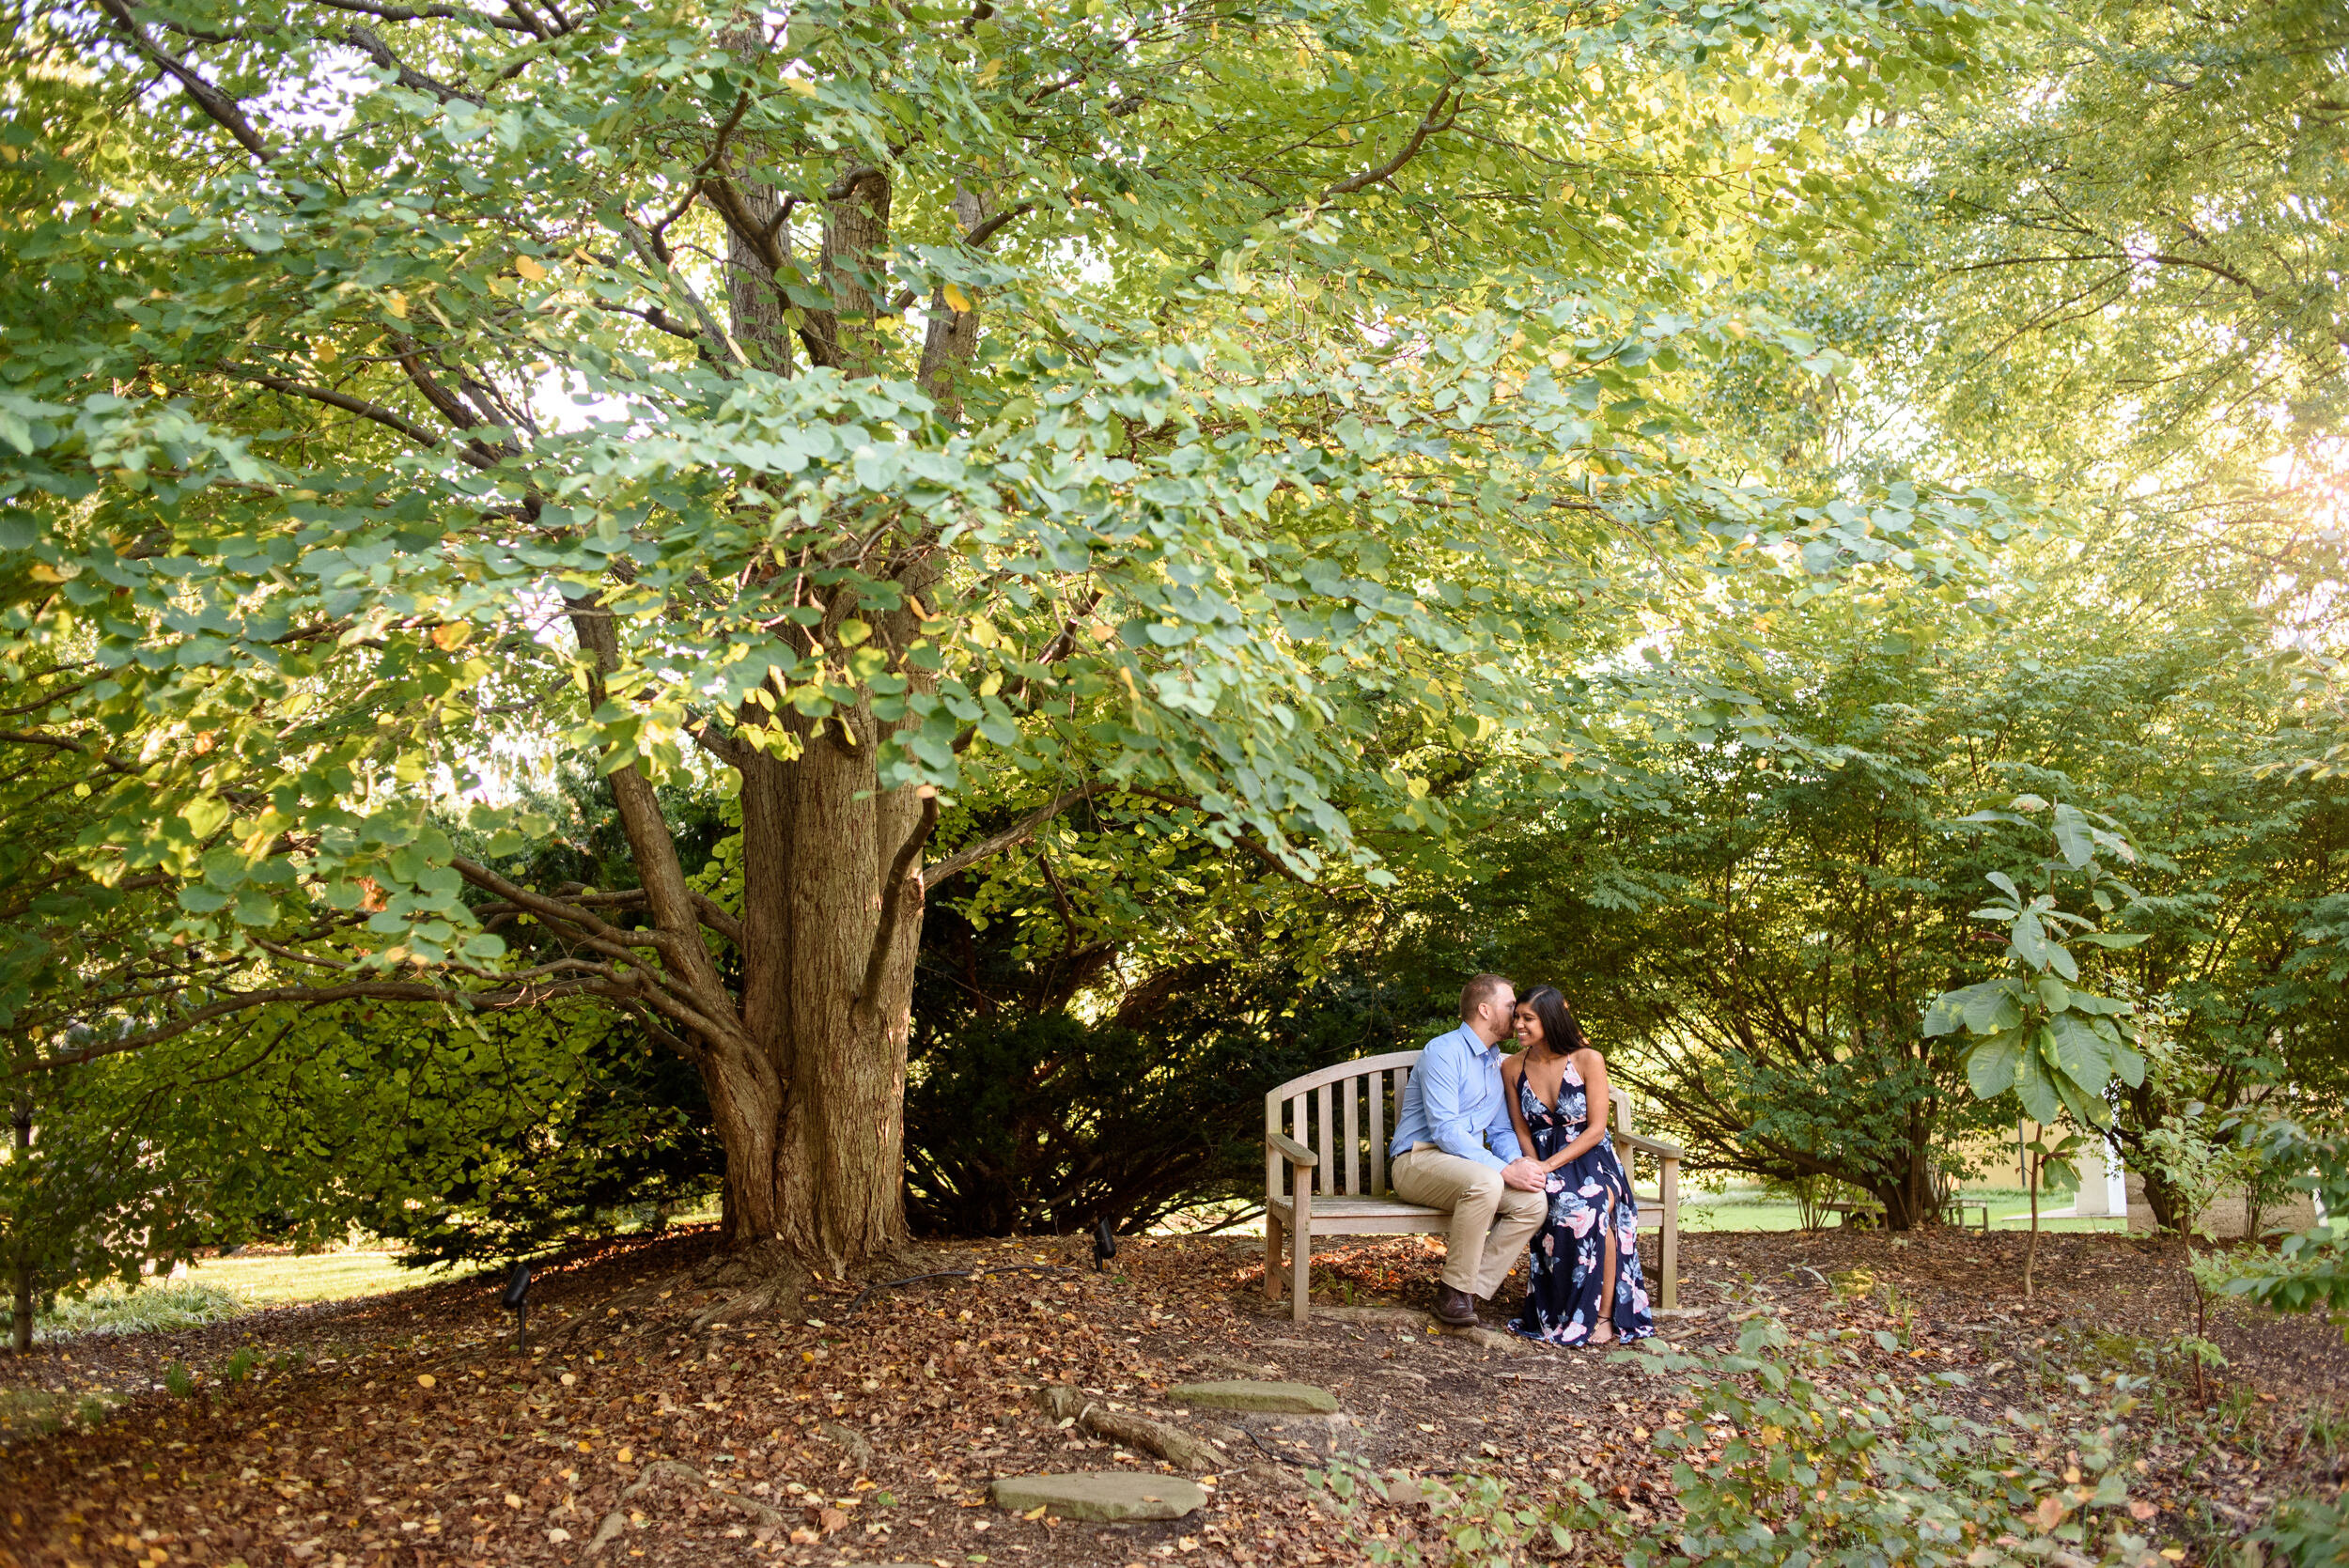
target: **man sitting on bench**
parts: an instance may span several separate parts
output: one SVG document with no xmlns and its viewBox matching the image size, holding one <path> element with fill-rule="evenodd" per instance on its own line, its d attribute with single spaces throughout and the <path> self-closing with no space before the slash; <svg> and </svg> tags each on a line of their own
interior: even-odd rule
<svg viewBox="0 0 2349 1568">
<path fill-rule="evenodd" d="M 1501 1043 L 1515 1037 L 1515 993 L 1508 978 L 1489 973 L 1473 976 L 1460 994 L 1461 1027 L 1429 1043 L 1404 1091 L 1397 1112 L 1397 1130 L 1390 1149 L 1392 1188 L 1403 1201 L 1451 1213 L 1446 1261 L 1439 1278 L 1436 1316 L 1448 1326 L 1468 1327 L 1476 1324 L 1475 1301 L 1496 1292 L 1547 1214 L 1546 1185 L 1540 1164 L 1524 1157 L 1511 1122 L 1499 1068 Z"/>
</svg>

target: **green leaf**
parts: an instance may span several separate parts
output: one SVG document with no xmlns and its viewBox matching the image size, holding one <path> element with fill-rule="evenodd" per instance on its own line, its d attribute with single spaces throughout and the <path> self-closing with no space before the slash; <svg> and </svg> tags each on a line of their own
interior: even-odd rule
<svg viewBox="0 0 2349 1568">
<path fill-rule="evenodd" d="M 2110 1126 L 2110 1111 L 2099 1094 L 2091 1092 L 2060 1069 L 2048 1075 L 2059 1097 L 2077 1121 L 2086 1126 L 2100 1129 Z"/>
<path fill-rule="evenodd" d="M 2052 975 L 2043 975 L 2036 981 L 2036 990 L 2042 1005 L 2052 1013 L 2063 1013 L 2070 1005 L 2070 992 L 2062 981 Z"/>
<path fill-rule="evenodd" d="M 2046 1031 L 2054 1045 L 2057 1062 L 2064 1072 L 2088 1093 L 2100 1095 L 2112 1072 L 2108 1041 L 2099 1035 L 2087 1018 L 2073 1013 L 2057 1013 L 2047 1020 Z"/>
<path fill-rule="evenodd" d="M 2093 830 L 2084 815 L 2074 806 L 2060 802 L 2054 807 L 2053 832 L 2060 853 L 2074 870 L 2084 868 L 2093 861 L 2096 847 L 2093 837 Z"/>
<path fill-rule="evenodd" d="M 2001 980 L 1982 983 L 1940 995 L 1926 1009 L 1922 1029 L 1924 1035 L 1933 1037 L 1953 1032 L 1962 1024 L 1973 1033 L 1989 1034 L 2016 1027 L 2024 1016 L 2012 981 Z"/>
<path fill-rule="evenodd" d="M 2123 949 L 2133 947 L 2150 939 L 2150 933 L 2085 932 L 2077 935 L 2071 939 L 2108 949 Z"/>
<path fill-rule="evenodd" d="M 1986 1101 L 2005 1093 L 2015 1084 L 2025 1044 L 2024 1032 L 2012 1030 L 1977 1044 L 1968 1056 L 1967 1066 L 1969 1086 L 1977 1098 Z"/>
<path fill-rule="evenodd" d="M 2026 1113 L 2031 1120 L 2044 1124 L 2054 1122 L 2061 1113 L 2062 1103 L 2048 1067 L 2053 1047 L 2046 1038 L 2046 1031 L 2035 1031 L 2020 1051 L 2015 1089 Z"/>
<path fill-rule="evenodd" d="M 2035 914 L 2026 910 L 2017 917 L 2010 932 L 2010 942 L 2018 958 L 2031 970 L 2046 970 L 2050 962 L 2049 944 L 2046 938 L 2043 924 Z"/>
</svg>

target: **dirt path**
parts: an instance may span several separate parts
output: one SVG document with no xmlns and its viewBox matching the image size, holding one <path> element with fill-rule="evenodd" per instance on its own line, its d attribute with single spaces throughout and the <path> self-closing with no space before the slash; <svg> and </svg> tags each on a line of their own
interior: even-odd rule
<svg viewBox="0 0 2349 1568">
<path fill-rule="evenodd" d="M 132 1397 L 94 1429 L 16 1435 L 0 1452 L 0 1565 L 190 1563 L 356 1568 L 358 1564 L 990 1562 L 998 1564 L 1301 1563 L 1356 1560 L 1304 1483 L 1307 1451 L 1180 1415 L 1162 1391 L 1182 1379 L 1276 1375 L 1331 1389 L 1353 1418 L 1352 1445 L 1376 1466 L 1431 1474 L 1481 1465 L 1531 1496 L 1581 1477 L 1618 1507 L 1649 1514 L 1670 1508 L 1667 1467 L 1647 1439 L 1681 1407 L 1668 1384 L 1600 1355 L 1441 1336 L 1393 1318 L 1322 1316 L 1305 1329 L 1264 1309 L 1247 1244 L 1128 1242 L 1113 1273 L 1093 1274 L 1075 1241 L 936 1247 L 932 1266 L 1028 1269 L 880 1291 L 819 1293 L 801 1317 L 694 1328 L 719 1296 L 691 1288 L 609 1310 L 630 1286 L 678 1279 L 708 1244 L 692 1234 L 609 1248 L 543 1276 L 534 1296 L 535 1355 L 519 1360 L 492 1286 L 456 1285 L 251 1316 L 189 1334 L 89 1343 L 0 1366 L 0 1396 L 105 1387 Z M 1860 1372 L 1962 1371 L 1953 1411 L 1995 1422 L 2005 1409 L 2078 1401 L 2061 1374 L 2140 1371 L 2147 1347 L 2178 1332 L 2190 1306 L 2174 1248 L 2106 1235 L 2043 1239 L 2041 1301 L 2018 1302 L 2021 1237 L 1777 1233 L 1691 1236 L 1684 1300 L 1703 1312 L 1667 1330 L 1688 1346 L 1726 1344 L 1737 1312 L 1886 1331 L 1897 1349 L 1868 1349 Z M 2349 1351 L 2322 1325 L 2228 1317 L 2213 1332 L 2229 1356 L 2216 1408 L 2196 1412 L 2173 1387 L 2137 1421 L 2158 1531 L 2198 1560 L 2285 1487 L 2333 1482 Z M 1050 1418 L 1034 1397 L 1048 1384 L 1079 1387 L 1104 1404 L 1183 1421 L 1222 1444 L 1208 1507 L 1175 1523 L 1110 1527 L 1018 1518 L 986 1503 L 994 1476 L 1042 1470 L 1164 1467 Z M 1322 1272 L 1334 1301 L 1412 1303 L 1429 1296 L 1439 1251 L 1421 1237 L 1332 1250 Z M 1384 1506 L 1362 1523 L 1398 1537 L 1427 1529 L 1423 1510 Z M 174 1358 L 199 1371 L 194 1395 L 176 1398 L 159 1385 Z M 225 1383 L 232 1355 L 258 1358 L 242 1384 Z"/>
</svg>

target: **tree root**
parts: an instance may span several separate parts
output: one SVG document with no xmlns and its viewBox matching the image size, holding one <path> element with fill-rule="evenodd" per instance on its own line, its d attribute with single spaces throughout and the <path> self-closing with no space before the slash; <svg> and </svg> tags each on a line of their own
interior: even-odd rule
<svg viewBox="0 0 2349 1568">
<path fill-rule="evenodd" d="M 748 1287 L 696 1314 L 692 1326 L 697 1332 L 719 1323 L 738 1323 L 768 1312 L 795 1313 L 801 1308 L 811 1277 L 807 1269 L 794 1260 L 783 1261 L 770 1260 L 768 1267 Z"/>
<path fill-rule="evenodd" d="M 863 1434 L 839 1422 L 826 1421 L 817 1423 L 823 1436 L 844 1451 L 861 1470 L 869 1470 L 876 1456 L 872 1444 Z"/>
<path fill-rule="evenodd" d="M 1092 1434 L 1126 1447 L 1141 1449 L 1183 1468 L 1200 1472 L 1212 1472 L 1225 1467 L 1226 1460 L 1210 1443 L 1178 1427 L 1132 1412 L 1110 1409 L 1106 1405 L 1086 1400 L 1078 1389 L 1052 1387 L 1044 1391 L 1041 1402 L 1050 1413 L 1062 1417 L 1073 1416 L 1077 1424 Z"/>
<path fill-rule="evenodd" d="M 654 1460 L 644 1466 L 635 1481 L 621 1492 L 614 1507 L 605 1516 L 586 1548 L 586 1555 L 593 1558 L 617 1541 L 627 1527 L 628 1504 L 657 1483 L 665 1480 L 691 1486 L 703 1495 L 714 1492 L 720 1499 L 766 1527 L 781 1528 L 788 1522 L 784 1513 L 736 1493 L 724 1491 L 698 1470 L 678 1461 Z"/>
</svg>

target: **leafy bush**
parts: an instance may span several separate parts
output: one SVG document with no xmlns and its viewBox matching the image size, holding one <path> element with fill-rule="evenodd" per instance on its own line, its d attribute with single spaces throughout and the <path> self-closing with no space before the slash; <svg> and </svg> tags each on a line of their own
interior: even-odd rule
<svg viewBox="0 0 2349 1568">
<path fill-rule="evenodd" d="M 1090 1024 L 1063 1010 L 963 1017 L 925 1040 L 910 1070 L 906 1099 L 909 1213 L 917 1228 L 938 1234 L 1073 1234 L 1105 1218 L 1119 1229 L 1139 1229 L 1182 1204 L 1206 1198 L 1262 1195 L 1262 1097 L 1272 1087 L 1305 1071 L 1363 1054 L 1420 1045 L 1372 987 L 1342 980 L 1305 987 L 1290 973 L 1238 976 L 1202 971 L 1109 1021 Z"/>
<path fill-rule="evenodd" d="M 2283 1499 L 2267 1523 L 2248 1538 L 2271 1549 L 2276 1560 L 2291 1568 L 2349 1568 L 2349 1501 L 2301 1498 Z"/>
<path fill-rule="evenodd" d="M 1678 1456 L 1672 1479 L 1680 1519 L 1633 1524 L 1576 1483 L 1556 1498 L 1513 1498 L 1494 1476 L 1468 1474 L 1420 1494 L 1437 1514 L 1439 1538 L 1432 1549 L 1356 1530 L 1352 1538 L 1372 1561 L 1424 1568 L 1497 1568 L 1520 1561 L 1526 1545 L 1641 1568 L 1812 1568 L 1815 1565 L 1993 1568 L 2066 1559 L 2129 1568 L 2159 1568 L 2159 1559 L 2132 1529 L 2120 1441 L 2134 1383 L 2120 1377 L 2101 1422 L 2089 1430 L 2059 1432 L 2041 1416 L 2019 1417 L 2020 1430 L 1993 1429 L 1940 1413 L 1930 1400 L 1930 1386 L 1849 1371 L 1848 1333 L 1791 1336 L 1772 1318 L 1749 1321 L 1735 1354 L 1693 1356 L 1641 1348 L 1612 1359 L 1695 1376 L 1696 1409 L 1682 1425 L 1657 1434 L 1657 1448 Z M 1392 1482 L 1342 1469 L 1323 1479 L 1343 1511 L 1354 1509 L 1366 1490 L 1386 1497 Z M 1844 1374 L 1831 1388 L 1821 1375 L 1833 1368 Z"/>
<path fill-rule="evenodd" d="M 935 1234 L 988 1234 L 1080 1232 L 1104 1218 L 1121 1229 L 1141 1228 L 1187 1200 L 1222 1193 L 1260 1173 L 1261 1095 L 1286 1075 L 1231 1036 L 1182 1043 L 1112 1024 L 1091 1026 L 1063 1012 L 975 1025 L 930 1055 L 909 1084 L 906 1102 L 910 1214 L 917 1227 Z"/>
<path fill-rule="evenodd" d="M 2250 1248 L 2231 1255 L 2218 1288 L 2279 1312 L 2349 1312 L 2349 1235 L 2321 1223 L 2310 1231 L 2285 1237 L 2273 1254 Z M 2335 1131 L 2314 1131 L 2292 1119 L 2277 1118 L 2249 1130 L 2246 1140 L 2270 1168 L 2299 1172 L 2289 1184 L 2315 1194 L 2328 1215 L 2349 1214 L 2349 1137 Z"/>
<path fill-rule="evenodd" d="M 220 1284 L 186 1280 L 147 1281 L 131 1290 L 110 1283 L 78 1299 L 63 1299 L 36 1320 L 36 1340 L 50 1341 L 84 1336 L 177 1331 L 235 1317 L 248 1310 L 246 1302 Z"/>
</svg>

